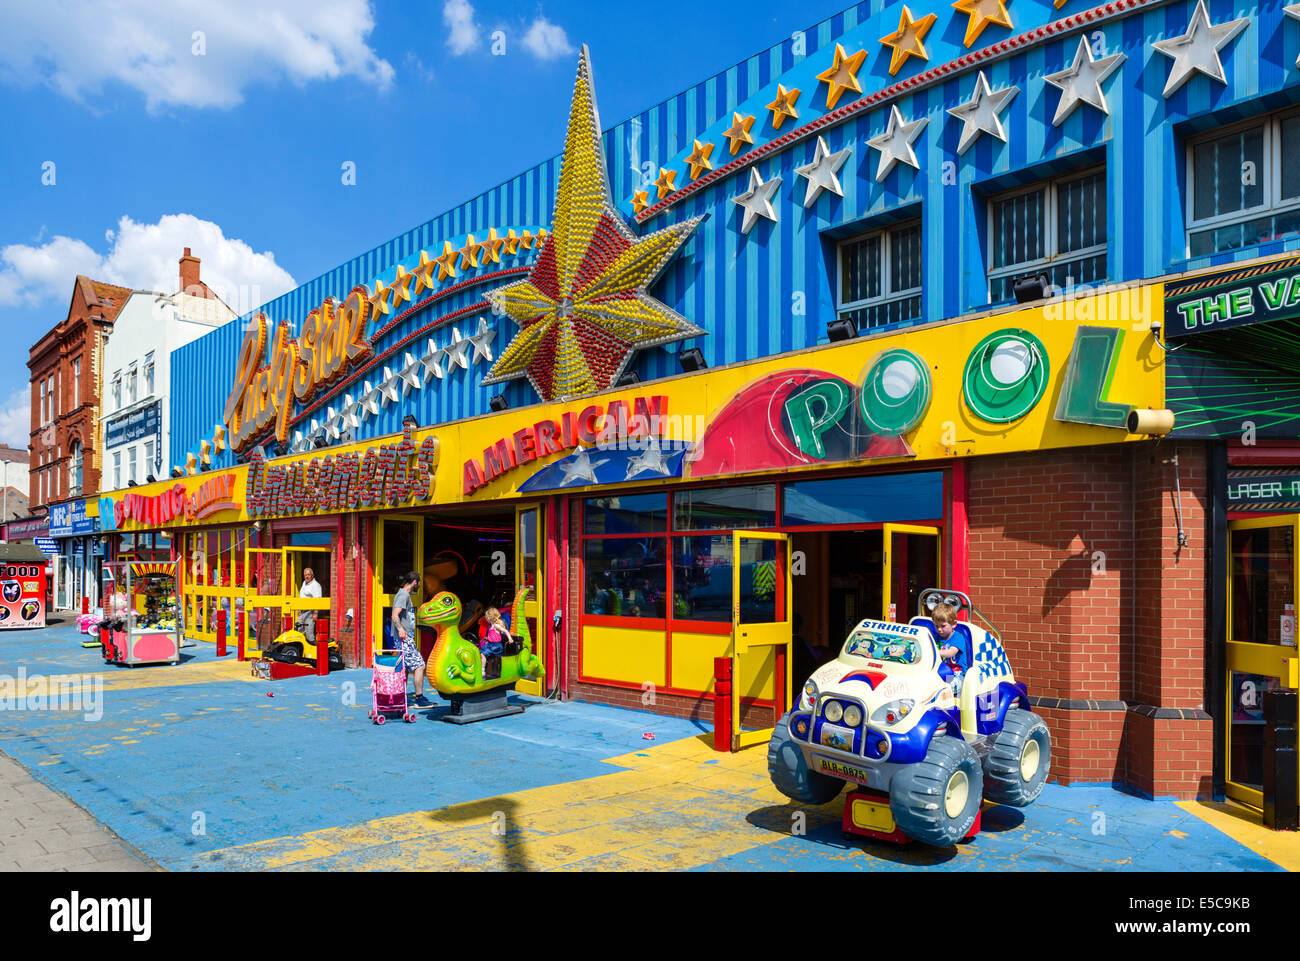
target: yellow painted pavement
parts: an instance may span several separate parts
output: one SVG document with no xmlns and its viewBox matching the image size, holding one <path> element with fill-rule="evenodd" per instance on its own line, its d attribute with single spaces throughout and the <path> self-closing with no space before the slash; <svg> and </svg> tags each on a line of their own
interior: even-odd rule
<svg viewBox="0 0 1300 961">
<path fill-rule="evenodd" d="M 237 680 L 253 683 L 266 683 L 253 677 L 248 662 L 238 662 L 233 659 L 227 660 L 185 664 L 180 666 L 161 666 L 144 669 L 117 668 L 111 671 L 101 671 L 78 674 L 53 675 L 43 678 L 51 689 L 71 693 L 83 689 L 88 678 L 99 678 L 104 691 L 135 690 L 152 688 L 214 683 Z"/>
<path fill-rule="evenodd" d="M 1257 811 L 1231 801 L 1179 801 L 1177 806 L 1200 818 L 1237 842 L 1289 871 L 1300 871 L 1300 832 L 1278 832 L 1263 826 L 1261 816 Z"/>
</svg>

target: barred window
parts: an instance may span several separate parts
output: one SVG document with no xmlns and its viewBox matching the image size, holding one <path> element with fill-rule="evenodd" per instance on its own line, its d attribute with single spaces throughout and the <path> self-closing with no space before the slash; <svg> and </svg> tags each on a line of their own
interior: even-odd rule
<svg viewBox="0 0 1300 961">
<path fill-rule="evenodd" d="M 1051 283 L 1061 288 L 1104 282 L 1107 276 L 1107 229 L 1105 169 L 1098 169 L 1044 182 L 993 197 L 990 201 L 990 239 L 989 294 L 992 304 L 1012 299 L 1015 278 L 1030 273 L 1045 273 Z"/>
<path fill-rule="evenodd" d="M 856 237 L 841 244 L 839 250 L 840 291 L 839 318 L 853 318 L 859 331 L 917 320 L 921 315 L 922 254 L 920 221 L 915 221 Z"/>
</svg>

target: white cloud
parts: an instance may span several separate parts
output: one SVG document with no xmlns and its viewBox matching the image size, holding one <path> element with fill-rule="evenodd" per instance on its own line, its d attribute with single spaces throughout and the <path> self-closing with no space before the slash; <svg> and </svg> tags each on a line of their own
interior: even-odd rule
<svg viewBox="0 0 1300 961">
<path fill-rule="evenodd" d="M 443 19 L 448 28 L 447 44 L 453 55 L 464 55 L 479 44 L 479 28 L 474 19 L 474 9 L 468 0 L 446 0 L 443 7 Z"/>
<path fill-rule="evenodd" d="M 0 443 L 5 443 L 24 451 L 29 447 L 31 433 L 30 388 L 25 385 L 14 391 L 0 406 Z"/>
<path fill-rule="evenodd" d="M 276 263 L 272 252 L 257 253 L 241 239 L 227 238 L 219 225 L 188 214 L 163 215 L 156 224 L 139 224 L 124 215 L 111 235 L 110 248 L 101 255 L 81 240 L 60 236 L 36 246 L 14 244 L 0 249 L 0 304 L 38 305 L 52 299 L 66 301 L 71 295 L 74 277 L 77 273 L 130 288 L 174 293 L 179 286 L 178 259 L 186 246 L 201 260 L 201 279 L 237 312 L 244 313 L 298 285 L 291 275 Z"/>
<path fill-rule="evenodd" d="M 570 55 L 576 52 L 563 28 L 546 20 L 544 16 L 539 16 L 529 27 L 524 36 L 522 42 L 525 48 L 539 59 L 548 60 Z"/>
<path fill-rule="evenodd" d="M 220 5 L 202 0 L 170 0 L 166 3 L 122 0 L 107 11 L 99 0 L 65 0 L 61 2 L 7 3 L 0 7 L 0 80 L 21 84 L 39 81 L 74 99 L 83 100 L 117 82 L 142 93 L 150 110 L 171 105 L 227 108 L 241 103 L 246 87 L 288 79 L 296 84 L 351 77 L 384 89 L 391 83 L 394 69 L 365 42 L 375 25 L 369 0 L 224 0 Z"/>
</svg>

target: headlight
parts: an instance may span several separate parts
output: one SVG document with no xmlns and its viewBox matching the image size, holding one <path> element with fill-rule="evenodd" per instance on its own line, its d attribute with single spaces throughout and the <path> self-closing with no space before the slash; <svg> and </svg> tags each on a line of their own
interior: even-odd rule
<svg viewBox="0 0 1300 961">
<path fill-rule="evenodd" d="M 833 700 L 826 703 L 824 710 L 824 716 L 826 720 L 832 723 L 838 723 L 841 719 L 844 713 L 843 709 L 839 702 Z"/>
<path fill-rule="evenodd" d="M 862 718 L 862 714 L 861 709 L 854 705 L 851 705 L 844 710 L 843 715 L 844 724 L 849 727 L 856 728 L 861 724 Z"/>
<path fill-rule="evenodd" d="M 815 704 L 819 694 L 816 684 L 810 679 L 804 686 L 800 703 L 801 709 L 811 709 Z"/>
<path fill-rule="evenodd" d="M 871 716 L 874 723 L 890 725 L 900 722 L 909 715 L 915 706 L 915 702 L 911 699 L 900 699 L 888 703 L 876 709 Z"/>
</svg>

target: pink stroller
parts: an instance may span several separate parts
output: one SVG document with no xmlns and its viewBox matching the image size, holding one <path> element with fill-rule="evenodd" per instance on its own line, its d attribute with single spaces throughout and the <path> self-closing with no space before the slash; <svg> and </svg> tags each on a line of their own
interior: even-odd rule
<svg viewBox="0 0 1300 961">
<path fill-rule="evenodd" d="M 385 723 L 385 713 L 400 712 L 405 722 L 414 722 L 416 718 L 408 709 L 406 686 L 406 675 L 403 651 L 378 651 L 375 656 L 372 671 L 372 707 L 369 717 L 378 725 Z"/>
</svg>

